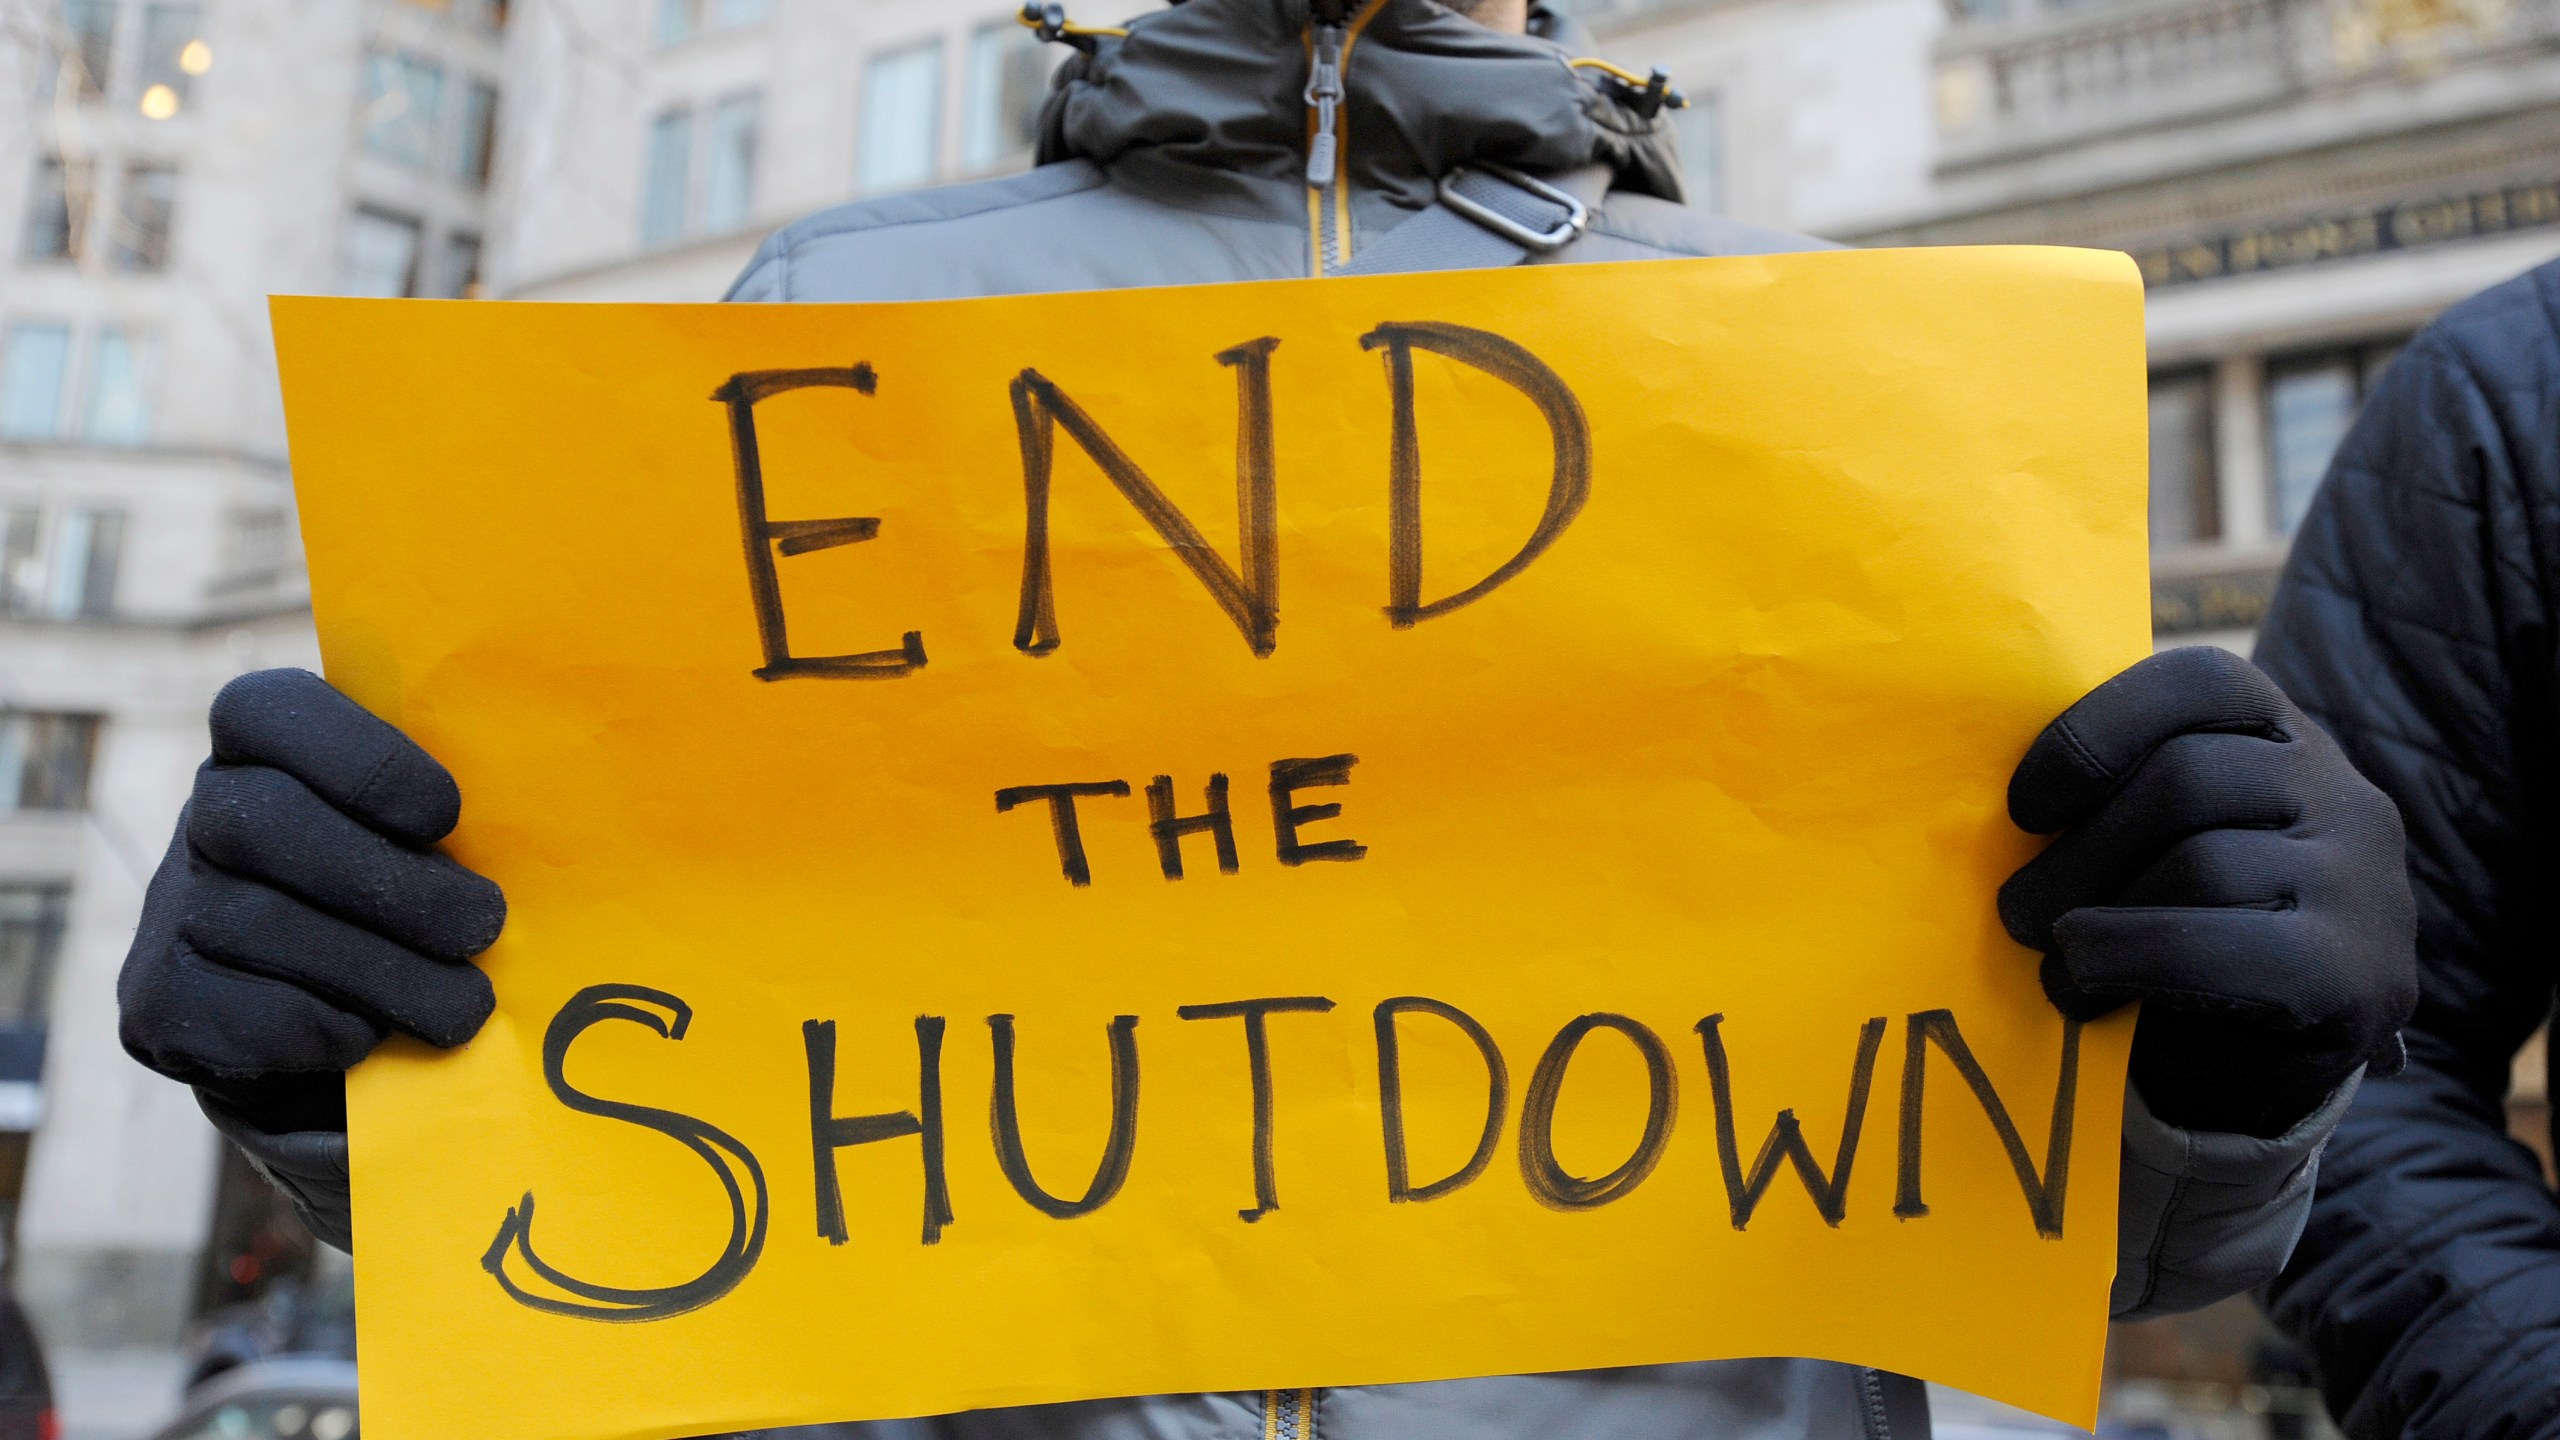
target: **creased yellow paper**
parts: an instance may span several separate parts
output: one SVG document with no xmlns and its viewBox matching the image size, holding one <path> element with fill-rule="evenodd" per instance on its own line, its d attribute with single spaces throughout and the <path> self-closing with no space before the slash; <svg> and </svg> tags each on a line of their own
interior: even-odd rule
<svg viewBox="0 0 2560 1440">
<path fill-rule="evenodd" d="M 275 311 L 317 611 L 330 677 L 447 762 L 467 799 L 450 851 L 506 887 L 495 1019 L 458 1054 L 391 1043 L 352 1082 L 366 1426 L 376 1440 L 650 1437 L 1120 1394 L 1366 1383 L 1755 1355 L 1825 1356 L 1929 1377 L 2085 1424 L 2093 1417 L 2111 1269 L 2125 1021 L 2067 1031 L 1993 914 L 1993 889 L 2036 845 L 2004 818 L 2007 772 L 2045 720 L 2146 649 L 2141 291 L 2121 255 L 1985 249 L 1798 255 L 867 306 L 593 307 L 279 299 Z"/>
</svg>

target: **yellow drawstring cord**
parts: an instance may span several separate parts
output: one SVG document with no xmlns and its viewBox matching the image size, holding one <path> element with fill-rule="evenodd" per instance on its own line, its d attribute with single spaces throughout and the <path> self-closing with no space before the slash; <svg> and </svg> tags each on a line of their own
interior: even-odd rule
<svg viewBox="0 0 2560 1440">
<path fill-rule="evenodd" d="M 1043 39 L 1066 37 L 1128 37 L 1129 31 L 1122 27 L 1094 26 L 1081 25 L 1066 19 L 1062 6 L 1026 3 L 1016 17 L 1019 24 L 1041 33 Z"/>
<path fill-rule="evenodd" d="M 1669 86 L 1669 74 L 1658 69 L 1649 75 L 1641 75 L 1606 60 L 1594 57 L 1577 57 L 1567 61 L 1571 68 L 1597 70 L 1617 81 L 1639 96 L 1659 94 L 1658 108 L 1685 109 L 1689 102 L 1684 93 Z"/>
</svg>

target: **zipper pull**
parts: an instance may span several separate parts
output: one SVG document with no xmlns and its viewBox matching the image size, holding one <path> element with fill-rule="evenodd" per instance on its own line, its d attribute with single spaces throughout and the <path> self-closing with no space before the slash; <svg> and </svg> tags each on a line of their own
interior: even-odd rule
<svg viewBox="0 0 2560 1440">
<path fill-rule="evenodd" d="M 1322 189 L 1332 185 L 1337 155 L 1336 112 L 1344 93 L 1341 69 L 1344 27 L 1337 24 L 1318 25 L 1314 33 L 1314 61 L 1303 99 L 1315 115 L 1316 129 L 1308 154 L 1306 182 L 1310 187 Z"/>
</svg>

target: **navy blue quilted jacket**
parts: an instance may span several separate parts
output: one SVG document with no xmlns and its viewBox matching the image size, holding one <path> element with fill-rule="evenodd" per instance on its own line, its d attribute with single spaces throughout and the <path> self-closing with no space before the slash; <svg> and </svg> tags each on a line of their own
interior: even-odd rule
<svg viewBox="0 0 2560 1440">
<path fill-rule="evenodd" d="M 2560 481 L 2560 262 L 2460 304 L 2401 352 L 2349 436 L 2299 534 L 2256 658 L 2400 806 L 2418 903 L 2422 1001 L 2408 1033 L 2408 1069 L 2364 1084 L 2321 1168 L 2312 1218 L 2287 1270 L 2266 1292 L 2273 1315 L 2314 1353 L 2331 1409 L 2353 1440 L 2560 1437 L 2560 1205 L 2534 1156 L 2506 1135 L 2504 1104 L 2514 1054 L 2552 1009 L 2560 949 Z"/>
</svg>

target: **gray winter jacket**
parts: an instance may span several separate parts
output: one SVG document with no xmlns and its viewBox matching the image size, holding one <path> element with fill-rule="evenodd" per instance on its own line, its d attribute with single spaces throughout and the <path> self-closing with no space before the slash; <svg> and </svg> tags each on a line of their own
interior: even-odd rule
<svg viewBox="0 0 2560 1440">
<path fill-rule="evenodd" d="M 925 300 L 1042 291 L 1238 281 L 1364 271 L 1766 253 L 1816 248 L 1823 242 L 1716 218 L 1682 206 L 1668 123 L 1607 70 L 1569 63 L 1592 54 L 1576 27 L 1541 11 L 1529 39 L 1496 34 L 1428 0 L 1362 0 L 1333 17 L 1322 0 L 1190 0 L 1097 36 L 1064 66 L 1044 115 L 1040 166 L 1015 177 L 863 201 L 817 214 L 771 236 L 730 291 L 730 300 L 789 302 Z M 1927 1393 L 1907 1377 L 1825 1361 L 1764 1359 L 1400 1385 L 1112 1400 L 808 1430 L 807 1440 L 1201 1440 L 1926 1440 Z M 2319 1112 L 2278 1140 L 2179 1132 L 2127 1100 L 2115 1314 L 2138 1317 L 2194 1308 L 2265 1282 L 2281 1268 L 2305 1220 L 2319 1153 L 2354 1088 L 2352 1081 Z M 348 1234 L 343 1135 L 263 1136 L 212 1106 L 216 1122 L 297 1199 L 324 1238 Z M 1479 224 L 1434 201 L 1442 178 L 1455 174 L 1459 194 L 1511 221 Z M 1331 168 L 1309 166 L 1326 127 L 1309 93 L 1332 99 Z M 1544 177 L 1570 202 L 1502 177 L 1487 166 Z"/>
</svg>

